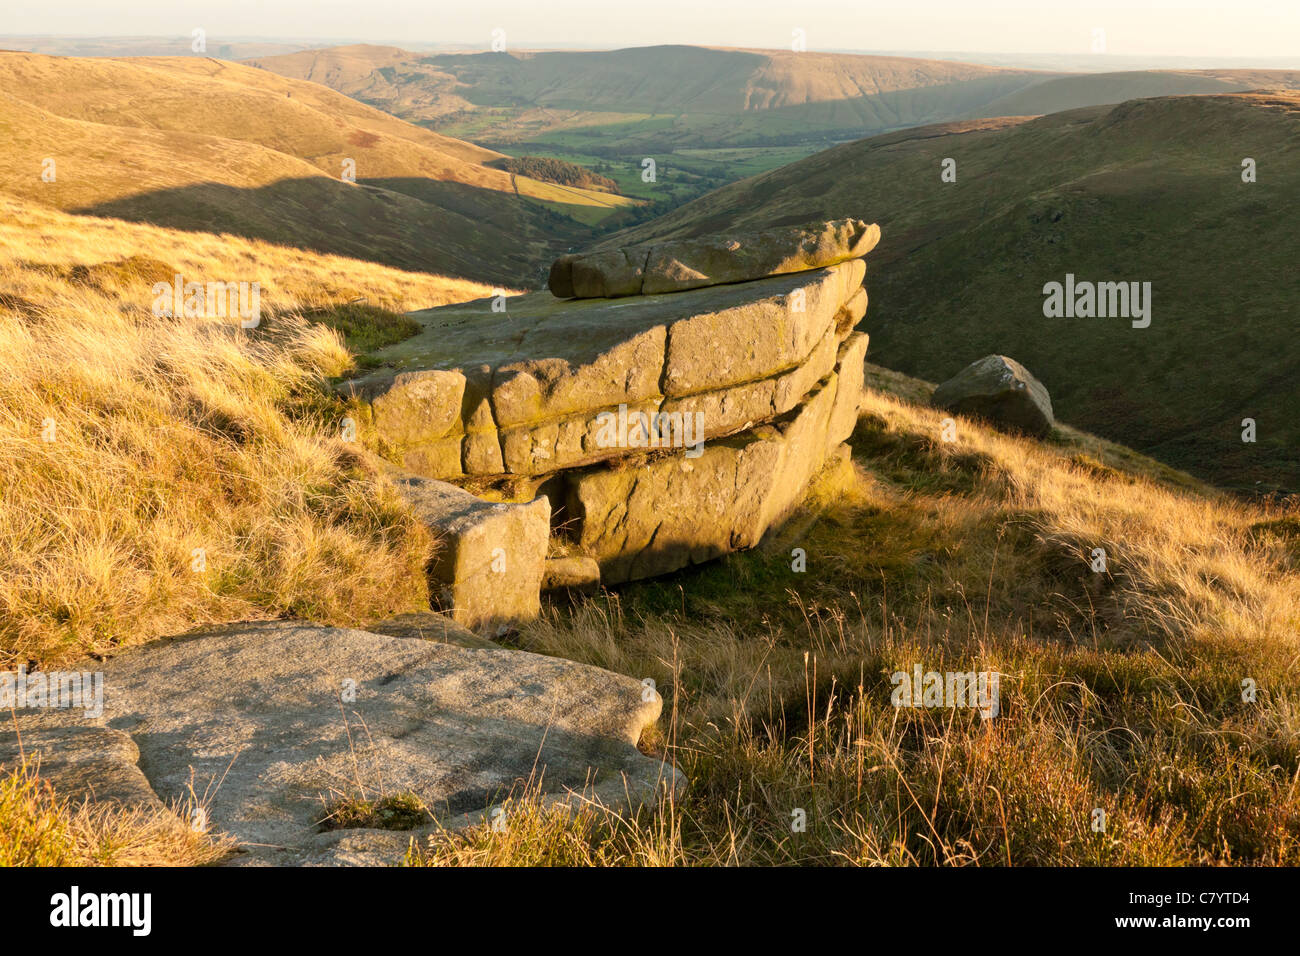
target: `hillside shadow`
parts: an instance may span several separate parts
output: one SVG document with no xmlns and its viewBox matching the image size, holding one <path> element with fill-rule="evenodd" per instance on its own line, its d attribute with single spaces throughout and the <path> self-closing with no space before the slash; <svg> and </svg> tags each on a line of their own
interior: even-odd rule
<svg viewBox="0 0 1300 956">
<path fill-rule="evenodd" d="M 514 196 L 475 186 L 414 177 L 362 180 L 354 185 L 322 176 L 282 180 L 260 187 L 240 187 L 210 182 L 150 191 L 68 210 L 76 214 L 113 218 L 188 231 L 227 234 L 322 253 L 340 255 L 412 271 L 426 272 L 519 288 L 544 283 L 545 270 L 555 255 L 590 236 L 588 227 Z"/>
</svg>

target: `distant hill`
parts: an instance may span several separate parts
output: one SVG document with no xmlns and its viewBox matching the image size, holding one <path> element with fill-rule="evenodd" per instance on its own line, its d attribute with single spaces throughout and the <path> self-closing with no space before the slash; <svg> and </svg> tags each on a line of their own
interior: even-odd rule
<svg viewBox="0 0 1300 956">
<path fill-rule="evenodd" d="M 605 51 L 407 55 L 402 59 L 392 47 L 353 46 L 251 59 L 250 64 L 291 77 L 315 80 L 407 119 L 464 134 L 472 130 L 480 141 L 496 143 L 535 141 L 549 133 L 602 126 L 601 138 L 654 144 L 659 150 L 671 146 L 708 147 L 773 144 L 815 137 L 825 139 L 953 118 L 1055 74 L 898 57 L 661 46 Z"/>
<path fill-rule="evenodd" d="M 57 35 L 0 35 L 0 50 L 39 53 L 49 55 L 87 57 L 170 56 L 204 56 L 193 51 L 194 38 L 188 27 L 184 33 L 168 36 L 79 36 Z M 214 34 L 205 38 L 205 54 L 222 59 L 237 59 L 285 54 L 310 46 L 302 41 L 238 37 L 230 37 Z"/>
<path fill-rule="evenodd" d="M 311 81 L 354 95 L 351 91 L 358 89 L 376 71 L 411 59 L 418 55 L 397 47 L 365 44 L 318 48 L 247 58 L 247 65 L 265 69 L 286 77 Z"/>
<path fill-rule="evenodd" d="M 884 234 L 869 269 L 871 361 L 938 382 L 984 354 L 1001 352 L 1019 359 L 1048 385 L 1059 417 L 1223 485 L 1245 490 L 1300 489 L 1300 349 L 1295 339 L 1300 301 L 1300 272 L 1295 267 L 1295 230 L 1300 204 L 1300 93 L 1281 92 L 1145 99 L 1029 119 L 992 119 L 914 129 L 848 143 L 777 170 L 729 185 L 652 222 L 605 240 L 607 245 L 850 216 L 880 222 Z M 1136 330 L 1126 318 L 1045 318 L 1043 286 L 1069 273 L 1081 280 L 1152 282 L 1151 326 Z M 1242 420 L 1256 420 L 1258 443 L 1242 443 Z M 956 160 L 957 182 L 941 183 L 941 161 Z M 1258 182 L 1241 181 L 1245 156 L 1258 163 Z"/>
<path fill-rule="evenodd" d="M 203 231 L 225 232 L 390 264 L 519 286 L 532 283 L 553 253 L 590 234 L 591 211 L 607 212 L 632 200 L 575 188 L 562 189 L 487 166 L 504 155 L 414 126 L 323 87 L 235 64 L 206 58 L 80 59 L 0 52 L 0 122 L 7 144 L 0 156 L 1 190 L 65 210 Z M 46 159 L 55 160 L 54 182 L 41 179 Z M 356 184 L 342 180 L 353 169 Z"/>
<path fill-rule="evenodd" d="M 355 45 L 251 59 L 248 63 L 289 77 L 314 80 L 419 125 L 484 144 L 515 156 L 551 157 L 585 166 L 617 183 L 619 193 L 645 200 L 654 206 L 623 210 L 602 223 L 607 228 L 647 220 L 723 184 L 800 159 L 839 142 L 893 129 L 972 115 L 988 103 L 1060 74 L 888 56 L 724 49 L 676 45 L 601 51 L 405 54 L 390 47 Z M 656 163 L 652 177 L 645 174 L 647 159 Z"/>
</svg>

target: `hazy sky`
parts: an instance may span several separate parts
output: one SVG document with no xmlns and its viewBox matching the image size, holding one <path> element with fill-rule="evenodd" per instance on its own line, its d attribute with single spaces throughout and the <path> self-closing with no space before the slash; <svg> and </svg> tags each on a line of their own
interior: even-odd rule
<svg viewBox="0 0 1300 956">
<path fill-rule="evenodd" d="M 0 0 L 0 34 L 187 35 L 197 26 L 207 30 L 210 43 L 224 36 L 343 39 L 396 43 L 460 43 L 488 47 L 493 28 L 505 29 L 509 47 L 580 46 L 604 47 L 673 43 L 789 49 L 793 29 L 805 30 L 808 49 L 914 50 L 1025 53 L 1089 53 L 1095 29 L 1104 29 L 1107 52 L 1119 55 L 1166 55 L 1236 57 L 1293 56 L 1300 53 L 1300 0 L 857 0 L 498 0 L 121 0 Z"/>
</svg>

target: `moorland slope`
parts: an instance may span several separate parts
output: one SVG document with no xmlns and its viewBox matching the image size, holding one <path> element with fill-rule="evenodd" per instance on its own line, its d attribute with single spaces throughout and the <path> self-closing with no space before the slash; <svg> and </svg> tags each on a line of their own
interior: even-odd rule
<svg viewBox="0 0 1300 956">
<path fill-rule="evenodd" d="M 553 250 L 591 232 L 581 220 L 631 200 L 605 193 L 543 183 L 486 165 L 505 158 L 500 154 L 414 126 L 316 84 L 292 80 L 236 64 L 205 58 L 80 59 L 0 52 L 0 124 L 8 147 L 0 156 L 4 192 L 58 209 L 206 232 L 224 232 L 399 266 L 512 284 L 526 281 Z"/>
<path fill-rule="evenodd" d="M 995 352 L 1015 356 L 1046 384 L 1059 417 L 1219 483 L 1242 490 L 1300 489 L 1300 393 L 1294 386 L 1300 367 L 1293 335 L 1300 280 L 1291 262 L 1300 182 L 1300 94 L 1285 92 L 1145 99 L 1024 120 L 988 120 L 919 128 L 845 144 L 783 168 L 724 187 L 663 217 L 606 240 L 610 245 L 788 224 L 836 214 L 873 218 L 884 231 L 870 275 L 872 360 L 910 374 L 941 382 L 978 356 Z M 1149 327 L 1136 329 L 1126 318 L 1047 318 L 1044 284 L 1065 281 L 1068 273 L 1081 281 L 1150 282 L 1153 310 Z M 1243 419 L 1257 422 L 1257 442 L 1242 442 Z M 1245 158 L 1257 163 L 1257 182 L 1242 181 Z M 956 181 L 942 181 L 944 159 L 955 160 Z"/>
</svg>

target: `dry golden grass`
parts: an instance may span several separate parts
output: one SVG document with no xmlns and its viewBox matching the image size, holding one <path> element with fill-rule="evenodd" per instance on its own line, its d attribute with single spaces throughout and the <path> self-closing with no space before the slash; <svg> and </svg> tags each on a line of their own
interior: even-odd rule
<svg viewBox="0 0 1300 956">
<path fill-rule="evenodd" d="M 489 287 L 254 242 L 67 215 L 0 197 L 0 623 L 0 670 L 24 663 L 46 667 L 211 622 L 288 614 L 352 624 L 427 605 L 423 567 L 433 543 L 387 485 L 339 435 L 343 405 L 328 397 L 324 379 L 350 368 L 354 359 L 337 330 L 360 340 L 407 331 L 398 312 L 490 294 Z M 25 765 L 0 778 L 0 865 L 194 865 L 224 854 L 223 842 L 194 833 L 172 813 L 71 803 L 60 799 Z M 152 314 L 152 285 L 177 273 L 192 281 L 259 282 L 264 320 L 256 330 L 243 330 L 236 319 L 158 319 Z"/>
<path fill-rule="evenodd" d="M 438 828 L 418 842 L 412 839 L 402 864 L 411 867 L 477 866 L 581 866 L 585 867 L 681 865 L 686 862 L 671 813 L 626 816 L 594 804 L 573 805 L 547 799 L 535 781 L 526 781 L 495 805 L 502 823 L 486 822 L 459 833 Z"/>
<path fill-rule="evenodd" d="M 56 57 L 0 51 L 0 124 L 7 148 L 0 152 L 0 193 L 68 212 L 87 213 L 202 232 L 224 232 L 422 271 L 427 268 L 485 281 L 513 283 L 535 276 L 557 248 L 590 236 L 587 226 L 627 203 L 587 189 L 563 190 L 488 166 L 502 155 L 418 127 L 321 86 L 236 63 L 201 57 Z"/>
<path fill-rule="evenodd" d="M 224 838 L 206 836 L 183 823 L 185 813 L 84 803 L 76 804 L 58 797 L 47 782 L 40 778 L 35 768 L 25 765 L 0 775 L 0 866 L 192 866 L 215 862 L 228 853 L 232 845 Z"/>
<path fill-rule="evenodd" d="M 112 284 L 107 288 L 84 288 L 68 282 L 72 269 L 143 256 L 162 262 L 192 281 L 259 281 L 264 309 L 290 312 L 364 297 L 369 304 L 402 313 L 492 295 L 494 287 L 461 279 L 406 271 L 344 257 L 321 254 L 225 234 L 194 233 L 111 219 L 68 215 L 36 204 L 0 195 L 0 294 L 56 308 L 63 302 L 70 310 L 81 306 L 80 294 L 90 293 L 89 307 L 104 306 L 149 309 L 153 299 L 147 286 Z"/>
<path fill-rule="evenodd" d="M 362 297 L 374 306 L 405 310 L 490 293 L 482 286 L 231 238 L 197 235 L 103 220 L 77 218 L 0 199 L 0 355 L 0 646 L 0 667 L 28 660 L 48 665 L 218 620 L 287 614 L 352 623 L 421 604 L 428 536 L 339 434 L 343 407 L 327 396 L 324 379 L 349 369 L 353 359 L 337 332 L 302 315 L 330 319 L 329 306 Z M 152 314 L 152 283 L 171 269 L 194 281 L 261 282 L 264 322 L 252 331 L 229 319 L 157 319 Z"/>
<path fill-rule="evenodd" d="M 589 807 L 569 815 L 526 791 L 512 801 L 508 829 L 442 835 L 411 852 L 409 863 L 629 865 L 771 864 L 940 865 L 1300 864 L 1300 517 L 1292 510 L 1229 499 L 1127 450 L 1064 428 L 1040 444 L 959 420 L 957 442 L 940 441 L 940 414 L 923 406 L 924 385 L 879 371 L 853 438 L 854 474 L 815 487 L 807 513 L 761 549 L 550 613 L 518 636 L 520 646 L 654 679 L 668 702 L 661 729 L 642 746 L 674 761 L 689 782 L 681 797 L 631 818 Z M 47 665 L 220 619 L 286 614 L 349 624 L 422 605 L 426 534 L 338 432 L 343 409 L 321 386 L 353 361 L 335 327 L 351 337 L 402 333 L 401 316 L 335 306 L 360 296 L 393 310 L 483 294 L 483 288 L 235 240 L 67 217 L 9 203 L 0 249 L 0 667 L 31 660 Z M 150 821 L 82 822 L 27 777 L 12 776 L 1 789 L 11 859 L 32 862 L 92 859 L 110 832 L 114 861 L 188 860 Z M 266 322 L 249 332 L 228 321 L 154 319 L 148 282 L 174 267 L 189 278 L 263 282 Z M 970 710 L 911 710 L 892 707 L 890 673 L 933 669 L 1001 673 L 1000 716 L 987 722 Z M 792 570 L 792 548 L 806 549 L 808 571 Z M 1089 567 L 1095 548 L 1106 550 L 1106 572 Z M 1106 811 L 1105 831 L 1092 829 L 1095 810 Z"/>
</svg>

